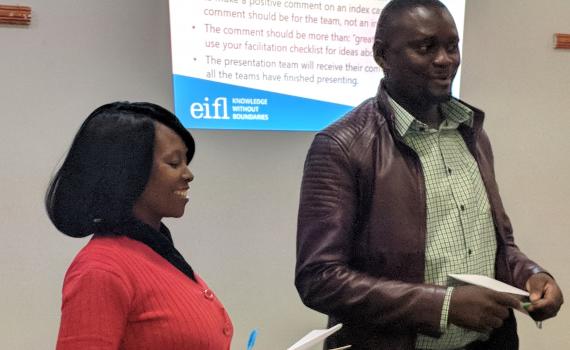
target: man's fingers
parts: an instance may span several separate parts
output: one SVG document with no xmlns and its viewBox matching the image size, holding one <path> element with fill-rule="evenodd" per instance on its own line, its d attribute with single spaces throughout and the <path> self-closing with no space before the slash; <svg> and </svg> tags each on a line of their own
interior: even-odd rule
<svg viewBox="0 0 570 350">
<path fill-rule="evenodd" d="M 501 305 L 509 308 L 513 308 L 515 309 L 519 307 L 520 305 L 520 300 L 513 296 L 506 294 L 497 292 L 494 294 L 495 300 L 496 302 Z"/>
<path fill-rule="evenodd" d="M 493 330 L 502 326 L 505 319 L 509 317 L 511 308 L 520 308 L 521 301 L 515 296 L 490 290 L 485 288 L 473 286 L 462 286 L 456 288 L 452 295 L 449 318 L 450 322 L 462 327 L 482 332 L 488 332 Z"/>
<path fill-rule="evenodd" d="M 548 282 L 543 287 L 543 291 L 538 298 L 537 298 L 531 294 L 531 305 L 527 309 L 527 310 L 535 320 L 544 320 L 556 316 L 563 302 L 563 297 L 559 288 L 555 282 Z"/>
<path fill-rule="evenodd" d="M 495 329 L 500 328 L 503 324 L 503 320 L 504 318 L 491 317 L 488 322 L 489 326 L 493 329 Z"/>
<path fill-rule="evenodd" d="M 535 303 L 534 302 L 541 299 L 545 297 L 553 287 L 557 288 L 556 284 L 550 275 L 543 273 L 537 273 L 529 278 L 526 284 L 526 288 L 530 294 L 529 298 L 531 302 Z"/>
<path fill-rule="evenodd" d="M 559 309 L 553 301 L 545 298 L 532 303 L 532 305 L 528 308 L 528 312 L 532 314 L 533 318 L 537 320 L 542 320 L 553 317 L 557 315 Z"/>
<path fill-rule="evenodd" d="M 486 314 L 485 316 L 484 314 L 478 325 L 475 329 L 476 331 L 481 332 L 488 333 L 495 329 L 500 328 L 503 324 L 503 319 L 499 317 L 497 317 L 491 314 Z"/>
<path fill-rule="evenodd" d="M 492 316 L 495 318 L 502 320 L 506 319 L 509 315 L 509 310 L 507 307 L 497 306 L 490 312 L 490 316 Z"/>
<path fill-rule="evenodd" d="M 531 302 L 534 302 L 540 300 L 543 296 L 542 290 L 537 290 L 539 291 L 531 291 L 529 298 Z"/>
<path fill-rule="evenodd" d="M 534 312 L 538 311 L 547 307 L 549 303 L 548 302 L 546 299 L 539 299 L 541 300 L 533 301 L 531 304 L 527 309 L 530 312 Z"/>
</svg>

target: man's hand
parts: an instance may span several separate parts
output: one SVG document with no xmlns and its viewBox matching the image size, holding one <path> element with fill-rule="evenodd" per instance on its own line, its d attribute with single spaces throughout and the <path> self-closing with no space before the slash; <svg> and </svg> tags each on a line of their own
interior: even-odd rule
<svg viewBox="0 0 570 350">
<path fill-rule="evenodd" d="M 470 285 L 454 288 L 451 298 L 449 316 L 449 322 L 461 327 L 480 332 L 489 332 L 502 326 L 504 321 L 509 315 L 509 308 L 518 308 L 521 302 L 515 297 L 511 295 L 494 291 L 486 288 Z"/>
<path fill-rule="evenodd" d="M 530 295 L 531 305 L 526 309 L 535 320 L 540 321 L 556 316 L 563 302 L 563 296 L 561 291 L 555 280 L 549 275 L 545 273 L 538 273 L 531 276 L 526 283 L 526 288 Z"/>
</svg>

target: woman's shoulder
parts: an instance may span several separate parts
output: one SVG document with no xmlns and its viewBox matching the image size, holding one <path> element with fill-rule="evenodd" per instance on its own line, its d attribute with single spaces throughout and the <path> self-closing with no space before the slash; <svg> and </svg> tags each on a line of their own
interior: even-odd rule
<svg viewBox="0 0 570 350">
<path fill-rule="evenodd" d="M 132 250 L 132 243 L 125 237 L 93 237 L 77 254 L 67 270 L 63 283 L 63 303 L 67 304 L 79 296 L 105 300 L 111 293 L 116 300 L 120 300 L 125 303 L 130 303 L 136 294 L 135 281 L 132 272 L 125 263 L 136 250 Z"/>
<path fill-rule="evenodd" d="M 122 274 L 128 269 L 126 265 L 145 254 L 145 250 L 149 248 L 139 242 L 123 236 L 95 236 L 77 253 L 68 270 L 68 274 L 72 272 L 84 272 L 94 270 L 113 272 L 117 274 Z"/>
<path fill-rule="evenodd" d="M 88 259 L 100 257 L 107 259 L 116 257 L 121 258 L 131 255 L 140 255 L 142 250 L 146 248 L 144 244 L 124 236 L 93 236 L 90 240 L 77 254 L 76 259 Z"/>
</svg>

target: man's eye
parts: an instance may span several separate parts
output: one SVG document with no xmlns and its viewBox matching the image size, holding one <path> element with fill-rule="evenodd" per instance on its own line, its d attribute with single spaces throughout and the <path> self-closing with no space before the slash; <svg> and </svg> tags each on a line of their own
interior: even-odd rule
<svg viewBox="0 0 570 350">
<path fill-rule="evenodd" d="M 448 45 L 447 49 L 449 52 L 453 52 L 458 50 L 458 43 L 456 43 Z"/>
<path fill-rule="evenodd" d="M 169 165 L 174 168 L 178 167 L 180 164 L 180 162 L 176 161 L 172 162 L 168 162 L 168 166 Z"/>
<path fill-rule="evenodd" d="M 429 44 L 422 44 L 418 46 L 417 50 L 421 53 L 426 53 L 430 51 L 433 45 Z"/>
</svg>

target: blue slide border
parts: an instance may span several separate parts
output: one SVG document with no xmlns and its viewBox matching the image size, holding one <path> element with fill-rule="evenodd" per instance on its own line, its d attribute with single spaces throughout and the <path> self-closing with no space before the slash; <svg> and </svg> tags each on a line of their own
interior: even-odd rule
<svg viewBox="0 0 570 350">
<path fill-rule="evenodd" d="M 351 110 L 353 106 L 338 104 L 250 88 L 180 75 L 173 74 L 175 112 L 185 127 L 199 129 L 250 130 L 300 131 L 318 131 L 335 121 Z"/>
</svg>

